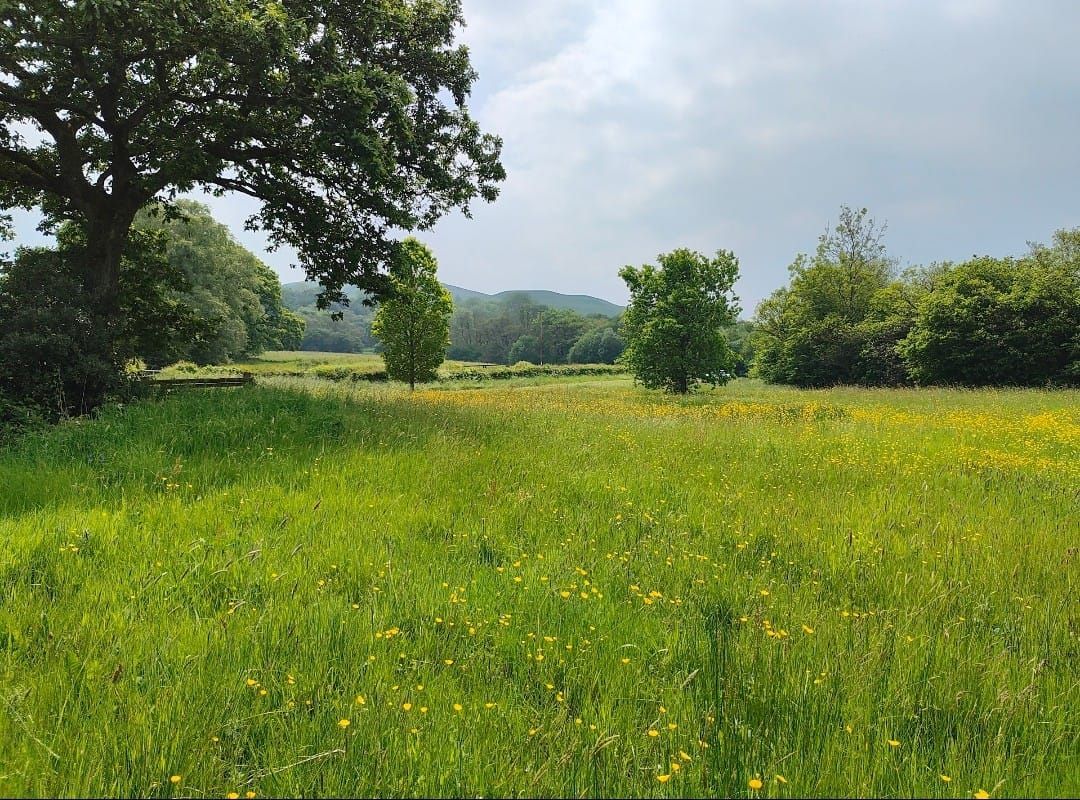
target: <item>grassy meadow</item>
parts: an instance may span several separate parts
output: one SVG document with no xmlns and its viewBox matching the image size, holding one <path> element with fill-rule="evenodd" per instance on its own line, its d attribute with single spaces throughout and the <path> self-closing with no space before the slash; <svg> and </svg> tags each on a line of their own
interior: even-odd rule
<svg viewBox="0 0 1080 800">
<path fill-rule="evenodd" d="M 406 391 L 401 386 L 270 376 L 242 389 L 175 393 L 33 434 L 0 456 L 0 795 L 268 796 L 295 795 L 750 796 L 1008 796 L 1080 794 L 1080 392 L 857 389 L 796 391 L 743 380 L 681 400 L 641 389 L 624 378 L 581 377 Z"/>
</svg>

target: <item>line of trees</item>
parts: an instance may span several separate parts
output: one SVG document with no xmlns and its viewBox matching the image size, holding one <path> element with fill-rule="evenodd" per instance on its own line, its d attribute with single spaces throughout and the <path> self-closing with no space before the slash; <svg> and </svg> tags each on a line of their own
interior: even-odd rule
<svg viewBox="0 0 1080 800">
<path fill-rule="evenodd" d="M 534 303 L 524 294 L 511 296 L 503 301 L 466 300 L 458 304 L 451 322 L 449 358 L 461 360 L 508 364 L 524 361 L 535 363 L 614 363 L 626 344 L 617 332 L 619 319 L 600 315 L 585 316 L 571 309 L 557 309 Z"/>
<path fill-rule="evenodd" d="M 508 364 L 524 361 L 535 363 L 614 363 L 625 347 L 625 341 L 618 331 L 619 319 L 598 314 L 586 316 L 569 309 L 557 309 L 531 301 L 526 293 L 497 300 L 474 298 L 457 301 L 450 322 L 450 342 L 447 357 L 456 360 Z M 379 348 L 378 338 L 372 332 L 375 309 L 360 302 L 356 294 L 348 306 L 333 306 L 341 319 L 332 319 L 330 313 L 318 309 L 315 304 L 315 289 L 286 286 L 287 302 L 306 322 L 301 348 L 308 351 L 361 352 Z"/>
<path fill-rule="evenodd" d="M 866 211 L 843 207 L 838 222 L 821 236 L 814 255 L 799 255 L 789 269 L 791 281 L 758 305 L 752 337 L 753 373 L 767 381 L 813 388 L 846 383 L 876 386 L 929 385 L 1013 385 L 1032 386 L 1080 384 L 1080 229 L 1057 231 L 1050 245 L 1033 245 L 1029 253 L 1020 258 L 981 256 L 957 263 L 946 262 L 900 271 L 883 244 L 884 229 Z"/>
</svg>

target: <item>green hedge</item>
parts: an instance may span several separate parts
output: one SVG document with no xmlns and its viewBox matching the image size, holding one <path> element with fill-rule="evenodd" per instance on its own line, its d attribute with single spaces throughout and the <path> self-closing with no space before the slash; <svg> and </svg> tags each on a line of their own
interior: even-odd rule
<svg viewBox="0 0 1080 800">
<path fill-rule="evenodd" d="M 355 382 L 363 380 L 372 381 L 387 381 L 387 374 L 385 369 L 374 369 L 362 367 L 353 367 L 324 364 L 315 367 L 301 374 L 322 378 L 334 381 L 341 381 L 350 380 Z"/>
<path fill-rule="evenodd" d="M 491 367 L 485 368 L 471 367 L 450 371 L 440 374 L 438 381 L 452 381 L 473 380 L 477 381 L 548 376 L 605 375 L 626 374 L 626 368 L 620 365 L 595 364 L 583 365 L 529 365 L 520 365 Z"/>
<path fill-rule="evenodd" d="M 552 377 L 586 375 L 617 375 L 626 373 L 625 367 L 618 365 L 595 364 L 591 365 L 530 365 L 499 366 L 486 368 L 471 367 L 449 370 L 439 374 L 437 382 L 500 380 L 513 378 Z M 387 381 L 386 370 L 326 365 L 321 365 L 305 371 L 284 371 L 274 374 L 316 377 L 333 381 Z"/>
</svg>

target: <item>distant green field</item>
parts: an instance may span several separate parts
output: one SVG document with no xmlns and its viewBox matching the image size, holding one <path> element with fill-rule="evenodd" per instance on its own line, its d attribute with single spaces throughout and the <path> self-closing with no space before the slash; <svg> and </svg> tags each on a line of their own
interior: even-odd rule
<svg viewBox="0 0 1080 800">
<path fill-rule="evenodd" d="M 244 361 L 221 366 L 202 367 L 197 369 L 198 374 L 209 374 L 251 372 L 257 374 L 306 373 L 317 367 L 328 365 L 372 371 L 384 370 L 384 363 L 381 355 L 373 353 L 342 353 L 303 351 L 268 351 Z M 181 365 L 179 370 L 176 364 L 162 372 L 169 376 L 182 375 L 186 368 Z"/>
<path fill-rule="evenodd" d="M 199 367 L 189 362 L 182 362 L 162 370 L 159 377 L 170 379 L 248 373 L 262 377 L 310 377 L 337 381 L 386 380 L 385 364 L 380 354 L 347 354 L 298 351 L 272 351 L 255 358 L 227 365 Z M 467 385 L 494 379 L 519 383 L 523 380 L 534 383 L 536 379 L 560 380 L 585 376 L 596 377 L 625 375 L 625 367 L 602 364 L 574 364 L 532 365 L 525 362 L 512 366 L 448 360 L 439 367 L 436 382 L 445 385 Z"/>
<path fill-rule="evenodd" d="M 0 456 L 0 795 L 245 796 L 305 795 L 742 796 L 1044 796 L 1080 794 L 1080 619 L 1076 602 L 1080 545 L 1080 392 L 789 390 L 742 381 L 681 400 L 642 390 L 623 377 L 407 390 L 391 385 L 268 376 L 249 388 L 173 394 L 34 434 Z M 270 355 L 256 363 L 288 363 L 295 354 Z"/>
</svg>

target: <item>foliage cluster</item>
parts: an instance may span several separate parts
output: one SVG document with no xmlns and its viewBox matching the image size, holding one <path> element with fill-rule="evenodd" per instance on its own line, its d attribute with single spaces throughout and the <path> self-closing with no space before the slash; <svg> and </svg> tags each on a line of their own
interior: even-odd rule
<svg viewBox="0 0 1080 800">
<path fill-rule="evenodd" d="M 625 341 L 615 330 L 609 327 L 591 329 L 577 339 L 571 347 L 567 355 L 567 362 L 571 364 L 614 364 L 625 349 Z"/>
<path fill-rule="evenodd" d="M 698 383 L 721 385 L 734 376 L 737 360 L 725 331 L 735 323 L 739 308 L 731 289 L 738 276 L 738 260 L 731 251 L 719 250 L 713 258 L 684 248 L 658 256 L 659 266 L 625 267 L 619 272 L 630 290 L 631 300 L 620 327 L 628 342 L 621 359 L 645 386 L 684 394 Z"/>
<path fill-rule="evenodd" d="M 164 214 L 159 207 L 152 213 L 145 212 L 136 219 L 136 230 L 161 231 L 166 243 L 166 256 L 171 267 L 184 275 L 188 289 L 178 296 L 199 321 L 199 334 L 181 347 L 182 357 L 198 364 L 224 364 L 269 350 L 290 350 L 299 348 L 303 336 L 304 320 L 283 305 L 280 280 L 272 269 L 234 239 L 227 227 L 215 220 L 205 205 L 189 200 L 179 200 L 173 213 Z"/>
<path fill-rule="evenodd" d="M 186 359 L 200 364 L 223 363 L 263 351 L 297 346 L 302 330 L 303 321 L 282 306 L 278 276 L 234 240 L 224 226 L 214 221 L 205 206 L 180 200 L 173 215 L 143 214 L 135 223 L 121 264 L 116 316 L 102 316 L 93 294 L 86 238 L 81 227 L 69 223 L 60 229 L 55 247 L 19 248 L 10 263 L 0 264 L 0 395 L 6 408 L 37 411 L 29 415 L 55 419 L 92 410 L 107 396 L 123 396 L 130 388 L 125 365 L 136 359 L 153 368 Z"/>
<path fill-rule="evenodd" d="M 412 389 L 417 382 L 432 381 L 444 359 L 449 342 L 449 320 L 453 310 L 453 302 L 449 293 L 438 280 L 436 260 L 430 249 L 413 237 L 408 237 L 396 248 L 389 269 L 391 288 L 389 295 L 380 303 L 372 324 L 372 333 L 381 341 L 386 371 L 390 378 L 407 382 Z"/>
<path fill-rule="evenodd" d="M 966 261 L 910 269 L 898 276 L 881 240 L 885 229 L 867 217 L 867 211 L 842 208 L 839 225 L 823 234 L 814 257 L 799 255 L 790 268 L 791 282 L 758 305 L 753 333 L 754 371 L 767 381 L 809 387 L 848 384 L 887 386 L 944 384 L 973 386 L 1070 384 L 1080 382 L 1080 229 L 1058 232 L 1050 246 L 1035 245 L 1027 256 L 1016 258 L 975 257 Z"/>
<path fill-rule="evenodd" d="M 187 289 L 186 278 L 165 259 L 165 243 L 162 234 L 144 230 L 133 233 L 121 265 L 121 289 L 117 302 L 121 313 L 106 323 L 97 313 L 85 270 L 85 240 L 77 226 L 66 226 L 60 231 L 57 247 L 20 248 L 0 272 L 0 403 L 10 409 L 21 409 L 20 414 L 52 420 L 85 413 L 98 405 L 105 396 L 123 396 L 131 389 L 125 365 L 136 357 L 166 363 L 182 356 L 184 344 L 199 334 L 199 321 L 177 295 Z"/>
</svg>

